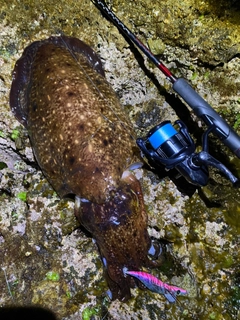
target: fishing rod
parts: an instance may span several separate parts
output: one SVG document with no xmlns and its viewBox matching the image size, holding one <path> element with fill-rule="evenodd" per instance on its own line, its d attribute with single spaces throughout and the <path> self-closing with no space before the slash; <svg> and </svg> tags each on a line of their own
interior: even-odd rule
<svg viewBox="0 0 240 320">
<path fill-rule="evenodd" d="M 145 157 L 154 165 L 162 164 L 168 169 L 176 168 L 185 179 L 191 183 L 198 186 L 203 186 L 207 184 L 209 176 L 208 171 L 208 166 L 212 166 L 220 170 L 236 187 L 238 184 L 238 179 L 223 164 L 208 153 L 208 134 L 213 133 L 240 159 L 240 137 L 216 111 L 197 93 L 185 79 L 176 77 L 123 23 L 110 9 L 104 1 L 96 0 L 91 0 L 117 27 L 128 38 L 154 63 L 172 84 L 173 89 L 193 110 L 195 114 L 203 120 L 208 127 L 203 136 L 202 151 L 195 154 L 195 145 L 190 135 L 186 126 L 181 120 L 177 120 L 173 126 L 170 121 L 165 121 L 156 126 L 149 131 L 146 137 L 142 138 L 138 138 L 136 142 Z"/>
</svg>

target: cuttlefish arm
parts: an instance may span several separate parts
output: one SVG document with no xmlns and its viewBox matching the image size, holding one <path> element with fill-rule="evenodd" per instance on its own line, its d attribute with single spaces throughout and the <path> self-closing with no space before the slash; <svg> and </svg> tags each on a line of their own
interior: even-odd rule
<svg viewBox="0 0 240 320">
<path fill-rule="evenodd" d="M 130 277 L 126 278 L 123 272 L 123 268 L 126 267 L 131 270 L 138 270 L 143 266 L 152 266 L 156 264 L 148 258 L 148 252 L 151 247 L 151 240 L 147 231 L 147 215 L 144 207 L 143 196 L 140 184 L 136 177 L 130 171 L 126 171 L 122 176 L 119 186 L 112 198 L 107 202 L 101 205 L 90 202 L 82 201 L 78 198 L 76 202 L 75 214 L 84 227 L 91 233 L 96 241 L 98 247 L 103 261 L 105 275 L 112 295 L 112 299 L 126 300 L 130 298 L 130 288 L 135 286 L 135 282 Z M 139 287 L 143 287 L 139 282 Z"/>
</svg>

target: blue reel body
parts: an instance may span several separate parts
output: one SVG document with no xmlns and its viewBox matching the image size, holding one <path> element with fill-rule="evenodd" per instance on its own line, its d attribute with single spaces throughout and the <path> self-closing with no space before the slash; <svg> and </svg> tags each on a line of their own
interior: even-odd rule
<svg viewBox="0 0 240 320">
<path fill-rule="evenodd" d="M 186 125 L 181 120 L 177 120 L 174 127 L 170 121 L 165 121 L 151 129 L 145 138 L 138 138 L 136 142 L 145 157 L 154 165 L 162 164 L 168 170 L 176 168 L 182 176 L 184 176 L 186 180 L 192 184 L 199 186 L 205 186 L 208 182 L 209 175 L 207 166 L 203 164 L 196 164 L 193 160 L 196 156 L 195 149 L 195 145 L 191 137 L 188 132 Z"/>
</svg>

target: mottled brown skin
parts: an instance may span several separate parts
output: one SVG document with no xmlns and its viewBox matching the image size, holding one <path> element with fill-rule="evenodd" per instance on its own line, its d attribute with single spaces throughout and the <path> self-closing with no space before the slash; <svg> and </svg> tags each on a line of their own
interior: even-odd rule
<svg viewBox="0 0 240 320">
<path fill-rule="evenodd" d="M 110 85 L 106 81 L 100 60 L 92 49 L 78 39 L 65 37 L 52 37 L 42 41 L 35 42 L 26 48 L 21 58 L 17 61 L 13 75 L 13 81 L 10 96 L 11 109 L 20 122 L 27 128 L 36 159 L 43 172 L 56 191 L 61 197 L 71 194 L 76 195 L 76 215 L 85 228 L 91 232 L 97 243 L 104 263 L 107 280 L 114 299 L 127 300 L 130 296 L 130 287 L 134 284 L 132 279 L 123 275 L 123 267 L 133 270 L 138 270 L 143 266 L 152 264 L 147 255 L 151 243 L 147 231 L 147 216 L 145 212 L 143 198 L 139 182 L 132 174 L 128 174 L 121 178 L 124 171 L 134 160 L 135 142 L 131 125 Z M 79 200 L 86 198 L 89 202 Z"/>
</svg>

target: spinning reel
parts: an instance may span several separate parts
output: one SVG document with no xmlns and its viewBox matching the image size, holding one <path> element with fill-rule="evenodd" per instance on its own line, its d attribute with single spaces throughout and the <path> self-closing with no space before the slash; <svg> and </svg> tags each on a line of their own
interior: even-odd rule
<svg viewBox="0 0 240 320">
<path fill-rule="evenodd" d="M 195 145 L 191 137 L 185 124 L 180 120 L 176 120 L 173 126 L 169 121 L 165 121 L 151 129 L 145 138 L 138 138 L 136 142 L 145 157 L 154 165 L 162 164 L 168 170 L 176 168 L 183 177 L 190 183 L 201 187 L 207 185 L 209 176 L 208 170 L 208 166 L 212 166 L 220 170 L 236 187 L 238 180 L 223 164 L 208 153 L 208 134 L 212 131 L 211 127 L 204 133 L 202 151 L 198 153 L 195 152 Z"/>
</svg>

